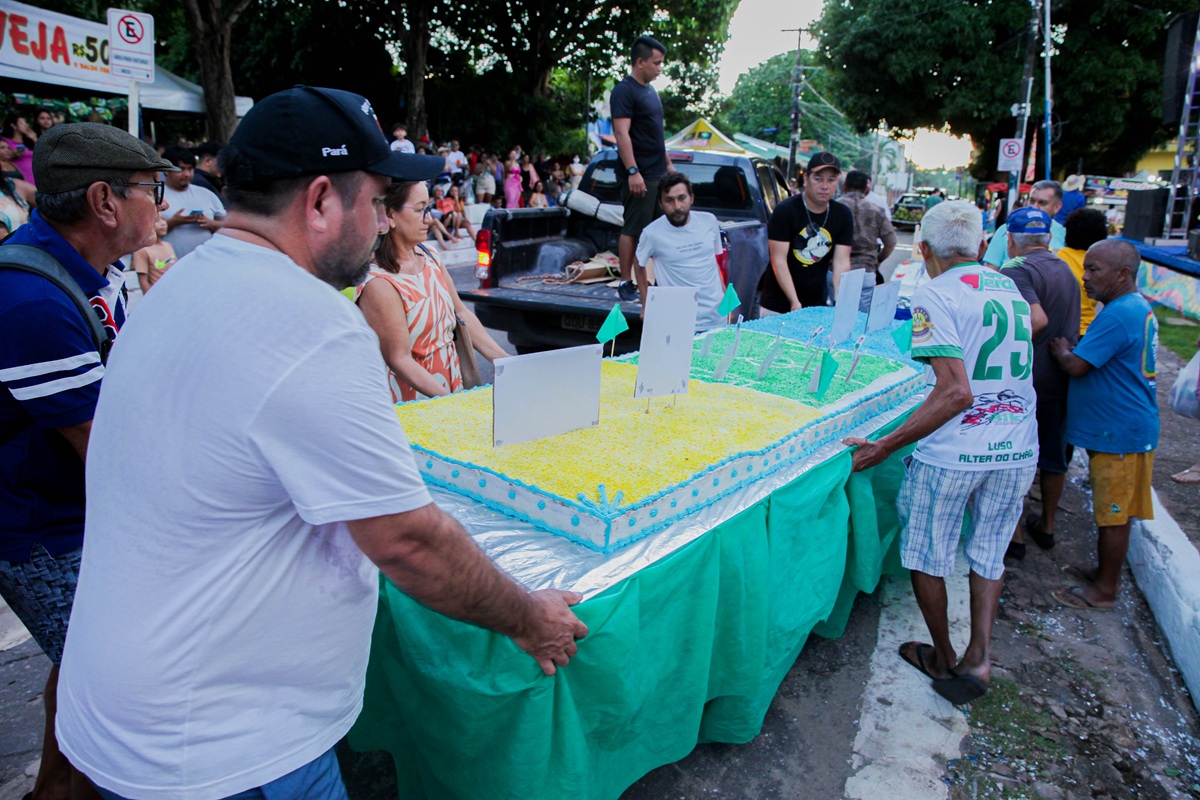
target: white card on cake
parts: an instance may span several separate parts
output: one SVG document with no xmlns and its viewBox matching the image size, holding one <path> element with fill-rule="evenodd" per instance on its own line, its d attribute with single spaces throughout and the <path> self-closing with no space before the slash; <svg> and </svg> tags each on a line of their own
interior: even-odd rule
<svg viewBox="0 0 1200 800">
<path fill-rule="evenodd" d="M 901 284 L 898 280 L 879 286 L 875 286 L 866 329 L 868 333 L 888 326 L 894 318 L 901 288 Z"/>
<path fill-rule="evenodd" d="M 519 356 L 496 359 L 493 386 L 493 445 L 497 447 L 548 437 L 599 424 L 602 345 L 596 344 Z"/>
<path fill-rule="evenodd" d="M 864 279 L 869 275 L 864 269 L 852 269 L 841 276 L 837 294 L 833 322 L 831 328 L 831 345 L 837 345 L 851 338 L 855 328 Z"/>
<path fill-rule="evenodd" d="M 698 304 L 698 293 L 694 287 L 649 287 L 648 292 L 635 387 L 635 398 L 646 398 L 686 393 L 691 367 L 695 326 Z"/>
</svg>

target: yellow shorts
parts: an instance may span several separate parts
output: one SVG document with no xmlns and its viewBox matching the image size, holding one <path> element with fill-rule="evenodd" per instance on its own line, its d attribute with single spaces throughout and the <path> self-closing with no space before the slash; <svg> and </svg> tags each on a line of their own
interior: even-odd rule
<svg viewBox="0 0 1200 800">
<path fill-rule="evenodd" d="M 1104 527 L 1124 525 L 1132 517 L 1149 520 L 1154 518 L 1153 514 L 1151 490 L 1151 479 L 1154 460 L 1154 451 L 1130 454 L 1113 454 L 1088 450 L 1090 481 L 1093 492 L 1094 515 L 1097 526 Z"/>
</svg>

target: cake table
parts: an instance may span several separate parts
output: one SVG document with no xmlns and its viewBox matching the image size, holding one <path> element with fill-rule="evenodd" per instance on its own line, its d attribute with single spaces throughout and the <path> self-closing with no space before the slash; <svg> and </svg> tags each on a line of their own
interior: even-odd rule
<svg viewBox="0 0 1200 800">
<path fill-rule="evenodd" d="M 574 589 L 586 597 L 574 610 L 590 629 L 572 662 L 550 678 L 508 638 L 450 619 L 421 607 L 382 578 L 363 710 L 348 739 L 356 751 L 386 750 L 394 757 L 400 798 L 480 798 L 612 800 L 651 769 L 683 758 L 701 742 L 745 743 L 758 735 L 769 704 L 809 635 L 841 636 L 856 593 L 874 591 L 882 574 L 899 570 L 895 500 L 904 470 L 901 451 L 871 470 L 852 474 L 850 450 L 833 441 L 791 467 L 719 500 L 702 513 L 609 554 L 597 552 L 524 524 L 460 495 L 434 488 L 434 500 L 456 517 L 498 564 L 526 586 Z M 851 435 L 879 436 L 900 425 L 922 398 L 918 395 L 860 426 Z M 885 330 L 871 335 L 877 349 L 887 349 Z"/>
</svg>

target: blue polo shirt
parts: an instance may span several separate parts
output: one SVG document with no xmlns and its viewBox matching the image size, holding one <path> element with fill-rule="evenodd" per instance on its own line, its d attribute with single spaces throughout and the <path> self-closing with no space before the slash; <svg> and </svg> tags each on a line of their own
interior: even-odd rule
<svg viewBox="0 0 1200 800">
<path fill-rule="evenodd" d="M 41 544 L 52 556 L 69 552 L 82 546 L 85 498 L 83 462 L 58 430 L 92 420 L 104 370 L 89 328 L 72 300 L 55 285 L 35 274 L 0 268 L 0 358 L 0 560 L 18 564 L 27 561 L 35 544 Z M 124 322 L 125 309 L 121 263 L 112 264 L 104 277 L 36 212 L 5 244 L 28 244 L 52 254 L 79 284 L 112 337 Z"/>
<path fill-rule="evenodd" d="M 1159 419 L 1156 389 L 1156 351 L 1158 340 L 1157 321 L 1149 304 L 1138 292 L 1129 292 L 1104 305 L 1073 352 L 1093 367 L 1084 376 L 1070 378 L 1067 419 L 1064 437 L 1071 444 L 1104 453 L 1125 454 L 1148 452 L 1156 449 L 1159 436 Z"/>
</svg>

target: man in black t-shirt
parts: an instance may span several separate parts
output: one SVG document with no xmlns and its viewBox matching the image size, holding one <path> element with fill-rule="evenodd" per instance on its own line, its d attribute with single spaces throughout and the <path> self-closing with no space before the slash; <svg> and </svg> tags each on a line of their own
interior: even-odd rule
<svg viewBox="0 0 1200 800">
<path fill-rule="evenodd" d="M 630 280 L 637 243 L 643 228 L 661 213 L 657 203 L 658 182 L 666 173 L 675 171 L 666 154 L 662 105 L 656 91 L 649 85 L 661 74 L 666 51 L 663 45 L 651 37 L 641 36 L 634 44 L 631 55 L 633 64 L 631 71 L 610 93 L 610 106 L 619 155 L 617 171 L 619 189 L 624 207 L 624 222 L 619 243 L 619 263 L 622 282 L 617 289 L 621 301 L 638 300 L 638 292 Z"/>
<path fill-rule="evenodd" d="M 759 316 L 788 312 L 803 307 L 826 305 L 826 275 L 832 266 L 835 293 L 842 275 L 850 269 L 850 258 L 854 237 L 854 221 L 852 213 L 847 207 L 833 200 L 841 173 L 840 162 L 832 153 L 818 152 L 812 156 L 805 173 L 802 193 L 783 200 L 775 209 L 768 224 L 768 239 L 771 267 L 763 276 Z"/>
</svg>

